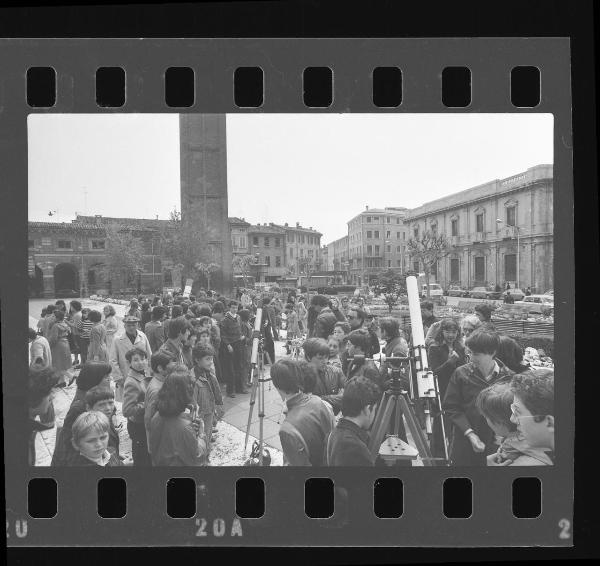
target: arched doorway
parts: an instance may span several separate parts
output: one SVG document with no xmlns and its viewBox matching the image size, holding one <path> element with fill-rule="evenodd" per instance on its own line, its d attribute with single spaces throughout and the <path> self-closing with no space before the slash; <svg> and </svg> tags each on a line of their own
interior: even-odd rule
<svg viewBox="0 0 600 566">
<path fill-rule="evenodd" d="M 30 297 L 43 297 L 43 274 L 42 270 L 39 266 L 35 265 L 35 269 L 34 274 L 29 276 L 29 291 Z"/>
<path fill-rule="evenodd" d="M 56 292 L 63 290 L 72 290 L 79 291 L 80 288 L 79 283 L 79 275 L 75 265 L 68 263 L 61 263 L 56 266 L 54 270 L 54 287 Z"/>
</svg>

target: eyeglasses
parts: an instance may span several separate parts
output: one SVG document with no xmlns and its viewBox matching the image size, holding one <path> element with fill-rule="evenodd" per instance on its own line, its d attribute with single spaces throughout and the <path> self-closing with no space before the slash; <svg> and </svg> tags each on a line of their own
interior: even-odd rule
<svg viewBox="0 0 600 566">
<path fill-rule="evenodd" d="M 512 415 L 518 420 L 521 419 L 526 418 L 530 418 L 543 417 L 547 415 L 520 415 L 515 412 L 515 411 L 517 407 L 513 404 L 511 404 L 510 407 Z"/>
</svg>

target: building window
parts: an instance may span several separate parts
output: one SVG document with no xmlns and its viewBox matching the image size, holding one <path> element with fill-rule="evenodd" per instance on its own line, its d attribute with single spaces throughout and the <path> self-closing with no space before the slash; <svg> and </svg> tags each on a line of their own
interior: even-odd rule
<svg viewBox="0 0 600 566">
<path fill-rule="evenodd" d="M 516 226 L 516 206 L 506 207 L 506 225 L 509 226 Z"/>
<path fill-rule="evenodd" d="M 450 262 L 450 278 L 452 282 L 459 282 L 460 278 L 459 271 L 459 259 L 451 259 Z"/>
<path fill-rule="evenodd" d="M 480 213 L 476 215 L 476 232 L 483 232 L 484 230 L 484 217 L 483 213 Z"/>
<path fill-rule="evenodd" d="M 265 262 L 266 266 L 270 266 L 271 264 L 270 260 L 270 256 L 266 255 L 268 256 L 265 256 Z"/>
<path fill-rule="evenodd" d="M 377 239 L 380 237 L 380 234 L 378 230 L 377 230 L 375 231 L 374 232 L 374 238 Z"/>
<path fill-rule="evenodd" d="M 414 261 L 413 264 L 413 269 L 415 272 L 419 272 L 419 263 L 418 261 Z"/>
<path fill-rule="evenodd" d="M 308 257 L 312 258 L 313 256 L 313 254 L 314 250 L 310 249 L 308 251 L 307 249 Z"/>
<path fill-rule="evenodd" d="M 33 240 L 28 240 L 28 248 L 32 248 L 35 247 L 35 241 Z"/>
<path fill-rule="evenodd" d="M 367 254 L 370 255 L 372 254 L 372 245 L 367 245 Z"/>
<path fill-rule="evenodd" d="M 401 267 L 401 261 L 399 258 L 397 261 L 397 266 L 400 267 Z"/>
<path fill-rule="evenodd" d="M 458 219 L 452 219 L 451 222 L 451 235 L 454 236 L 458 236 Z"/>
<path fill-rule="evenodd" d="M 390 238 L 391 237 L 391 233 L 390 231 L 386 231 L 386 238 Z"/>
<path fill-rule="evenodd" d="M 418 239 L 419 235 L 419 228 L 417 227 L 415 227 L 413 231 L 414 237 L 416 239 Z"/>
<path fill-rule="evenodd" d="M 379 255 L 380 251 L 380 247 L 379 245 L 375 245 L 375 254 L 376 256 Z"/>
<path fill-rule="evenodd" d="M 305 237 L 303 234 L 301 237 L 301 243 L 304 244 L 305 242 Z"/>
<path fill-rule="evenodd" d="M 396 234 L 396 239 L 400 239 L 401 238 L 401 234 L 402 233 L 398 232 Z"/>
<path fill-rule="evenodd" d="M 437 237 L 438 232 L 438 228 L 437 223 L 431 225 L 431 231 L 433 236 L 436 237 Z"/>
<path fill-rule="evenodd" d="M 391 260 L 388 260 L 388 267 L 391 267 L 391 262 L 392 264 Z"/>
<path fill-rule="evenodd" d="M 516 262 L 516 254 L 506 254 L 504 257 L 505 277 L 505 281 L 516 281 L 517 277 L 516 276 L 517 267 Z"/>
<path fill-rule="evenodd" d="M 401 246 L 397 246 L 396 248 L 396 252 L 399 253 L 401 252 Z"/>
<path fill-rule="evenodd" d="M 387 245 L 387 252 L 391 252 L 391 245 Z"/>
<path fill-rule="evenodd" d="M 406 232 L 404 232 L 402 233 L 403 237 L 404 242 L 406 239 Z"/>
<path fill-rule="evenodd" d="M 483 284 L 485 281 L 485 257 L 475 257 L 475 282 Z"/>
<path fill-rule="evenodd" d="M 400 218 L 396 218 L 396 224 L 400 224 Z"/>
<path fill-rule="evenodd" d="M 374 218 L 373 216 L 373 222 L 375 223 L 379 221 L 379 219 L 376 215 Z"/>
<path fill-rule="evenodd" d="M 371 223 L 371 217 L 369 216 L 366 217 L 366 222 L 369 223 Z"/>
<path fill-rule="evenodd" d="M 240 239 L 240 247 L 245 248 L 247 247 L 246 241 L 246 237 L 245 236 L 241 236 Z"/>
<path fill-rule="evenodd" d="M 68 240 L 58 240 L 57 247 L 60 249 L 72 249 L 72 242 Z"/>
<path fill-rule="evenodd" d="M 255 236 L 254 238 L 253 236 L 253 244 L 254 246 L 258 246 L 259 244 L 259 238 Z"/>
<path fill-rule="evenodd" d="M 280 247 L 280 238 L 275 238 L 275 247 Z"/>
<path fill-rule="evenodd" d="M 270 247 L 270 239 L 267 237 L 265 237 L 264 240 L 264 246 L 266 247 Z"/>
<path fill-rule="evenodd" d="M 391 222 L 391 218 L 389 217 L 390 216 L 386 217 L 386 222 L 389 223 Z"/>
<path fill-rule="evenodd" d="M 289 248 L 290 256 L 290 258 L 293 258 L 293 248 Z"/>
<path fill-rule="evenodd" d="M 295 236 L 296 235 L 292 234 L 290 236 L 290 240 L 293 244 L 295 241 Z"/>
<path fill-rule="evenodd" d="M 281 267 L 281 257 L 279 256 L 275 256 L 275 266 L 277 267 Z"/>
<path fill-rule="evenodd" d="M 367 231 L 367 238 L 370 239 L 372 238 L 372 231 Z"/>
<path fill-rule="evenodd" d="M 300 257 L 303 258 L 304 256 L 304 249 L 302 248 L 300 248 Z"/>
<path fill-rule="evenodd" d="M 97 250 L 104 250 L 105 248 L 105 241 L 103 240 L 92 240 L 91 243 L 91 248 Z"/>
</svg>

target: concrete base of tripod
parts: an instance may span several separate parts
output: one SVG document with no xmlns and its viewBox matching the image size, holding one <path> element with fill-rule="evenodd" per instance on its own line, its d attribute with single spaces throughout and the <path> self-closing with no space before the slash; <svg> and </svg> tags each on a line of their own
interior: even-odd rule
<svg viewBox="0 0 600 566">
<path fill-rule="evenodd" d="M 371 430 L 369 448 L 374 456 L 381 455 L 386 462 L 393 460 L 414 460 L 419 455 L 426 467 L 435 465 L 429 444 L 425 434 L 421 428 L 412 404 L 406 392 L 392 388 L 385 392 L 379 405 Z M 417 450 L 398 438 L 400 423 L 403 415 Z M 393 429 L 391 425 L 392 415 L 394 418 Z M 389 435 L 389 440 L 385 438 Z"/>
<path fill-rule="evenodd" d="M 269 354 L 264 349 L 260 343 L 257 358 L 257 363 L 252 365 L 251 372 L 251 387 L 248 419 L 244 447 L 244 452 L 246 452 L 252 419 L 254 410 L 254 406 L 258 399 L 259 435 L 258 441 L 259 445 L 259 464 L 263 466 L 264 446 L 264 442 L 263 427 L 265 414 L 264 411 L 264 384 L 271 381 L 270 377 L 265 379 L 265 358 L 269 364 L 272 364 Z"/>
</svg>

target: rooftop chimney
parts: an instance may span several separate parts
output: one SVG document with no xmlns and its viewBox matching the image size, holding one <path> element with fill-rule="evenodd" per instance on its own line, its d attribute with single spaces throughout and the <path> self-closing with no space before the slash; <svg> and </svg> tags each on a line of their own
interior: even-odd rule
<svg viewBox="0 0 600 566">
<path fill-rule="evenodd" d="M 288 223 L 286 221 L 285 226 L 286 227 L 288 227 Z"/>
<path fill-rule="evenodd" d="M 300 223 L 298 222 L 296 222 L 296 227 L 299 228 L 300 227 Z"/>
<path fill-rule="evenodd" d="M 368 205 L 366 205 L 366 209 L 368 212 L 369 208 Z"/>
</svg>

